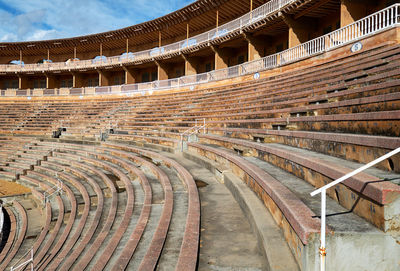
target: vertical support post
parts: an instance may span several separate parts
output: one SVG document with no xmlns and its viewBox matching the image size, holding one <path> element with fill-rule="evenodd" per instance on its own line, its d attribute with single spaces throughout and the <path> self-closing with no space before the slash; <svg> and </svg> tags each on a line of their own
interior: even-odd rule
<svg viewBox="0 0 400 271">
<path fill-rule="evenodd" d="M 47 49 L 47 59 L 49 62 L 50 58 L 50 51 L 51 50 Z"/>
<path fill-rule="evenodd" d="M 161 47 L 162 43 L 162 34 L 160 30 L 159 33 L 159 42 L 158 47 Z"/>
<path fill-rule="evenodd" d="M 321 271 L 325 271 L 326 263 L 325 264 L 326 258 L 326 241 L 325 236 L 326 238 L 326 231 L 325 233 L 326 227 L 326 189 L 323 189 L 321 193 L 321 239 L 320 256 L 320 264 L 321 264 L 320 268 Z"/>
<path fill-rule="evenodd" d="M 20 50 L 20 63 L 19 63 L 22 67 L 22 50 Z"/>
<path fill-rule="evenodd" d="M 216 12 L 216 33 L 218 33 L 219 19 L 219 9 L 217 9 Z"/>
<path fill-rule="evenodd" d="M 205 124 L 205 118 L 203 118 L 203 133 L 205 134 L 206 133 Z"/>
<path fill-rule="evenodd" d="M 77 51 L 76 46 L 74 46 L 74 61 L 76 58 Z"/>
<path fill-rule="evenodd" d="M 252 19 L 253 15 L 252 11 L 253 9 L 253 0 L 250 0 L 250 21 Z"/>
<path fill-rule="evenodd" d="M 187 39 L 186 43 L 186 47 L 190 46 L 189 45 L 188 38 L 189 40 L 189 23 L 187 23 L 187 32 L 186 39 Z"/>
</svg>

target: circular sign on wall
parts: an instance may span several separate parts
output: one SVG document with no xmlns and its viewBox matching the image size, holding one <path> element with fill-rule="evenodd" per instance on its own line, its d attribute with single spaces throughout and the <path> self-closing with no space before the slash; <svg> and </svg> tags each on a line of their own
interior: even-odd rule
<svg viewBox="0 0 400 271">
<path fill-rule="evenodd" d="M 253 76 L 254 79 L 259 79 L 260 77 L 260 75 L 257 71 Z"/>
<path fill-rule="evenodd" d="M 363 47 L 361 42 L 358 42 L 354 44 L 351 46 L 351 52 L 353 52 L 353 53 L 361 50 Z"/>
</svg>

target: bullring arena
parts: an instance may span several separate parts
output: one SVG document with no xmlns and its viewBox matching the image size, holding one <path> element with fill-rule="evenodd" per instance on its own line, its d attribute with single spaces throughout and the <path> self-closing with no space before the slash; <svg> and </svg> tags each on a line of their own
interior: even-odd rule
<svg viewBox="0 0 400 271">
<path fill-rule="evenodd" d="M 375 270 L 400 270 L 400 5 L 398 1 L 324 0 L 198 0 L 181 9 L 153 20 L 114 31 L 63 39 L 26 42 L 0 42 L 0 233 L 0 270 Z"/>
</svg>

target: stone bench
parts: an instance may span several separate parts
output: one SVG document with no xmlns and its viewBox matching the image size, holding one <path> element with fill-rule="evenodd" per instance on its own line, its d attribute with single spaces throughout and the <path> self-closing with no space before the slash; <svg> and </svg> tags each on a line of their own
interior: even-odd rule
<svg viewBox="0 0 400 271">
<path fill-rule="evenodd" d="M 367 220 L 385 232 L 394 230 L 396 226 L 396 220 L 400 216 L 393 206 L 400 195 L 400 188 L 396 185 L 368 173 L 369 172 L 361 173 L 349 179 L 338 185 L 339 188 L 328 190 L 328 194 L 346 208 L 354 212 Z M 339 160 L 329 161 L 325 159 L 326 156 L 317 155 L 312 156 L 313 152 L 299 151 L 297 149 L 277 144 L 262 144 L 238 139 L 228 138 L 217 136 L 203 135 L 201 140 L 210 143 L 220 143 L 230 147 L 234 144 L 238 144 L 255 149 L 258 153 L 258 157 L 277 166 L 282 168 L 309 182 L 317 188 L 352 171 L 353 169 L 345 166 L 345 163 L 339 164 Z M 356 199 L 361 196 L 361 200 Z"/>
</svg>

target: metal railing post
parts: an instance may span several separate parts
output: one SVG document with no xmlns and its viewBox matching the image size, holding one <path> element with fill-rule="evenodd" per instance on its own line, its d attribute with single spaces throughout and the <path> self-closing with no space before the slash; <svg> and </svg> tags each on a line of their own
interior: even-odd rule
<svg viewBox="0 0 400 271">
<path fill-rule="evenodd" d="M 321 243 L 319 251 L 320 257 L 320 265 L 321 271 L 325 271 L 326 265 L 326 191 L 324 188 L 321 193 Z"/>
<path fill-rule="evenodd" d="M 325 271 L 326 265 L 326 190 L 336 185 L 367 169 L 383 161 L 400 152 L 400 147 L 382 156 L 359 168 L 324 186 L 310 193 L 311 197 L 321 193 L 321 230 L 320 237 L 321 245 L 319 249 L 320 259 L 320 265 L 321 271 Z"/>
</svg>

